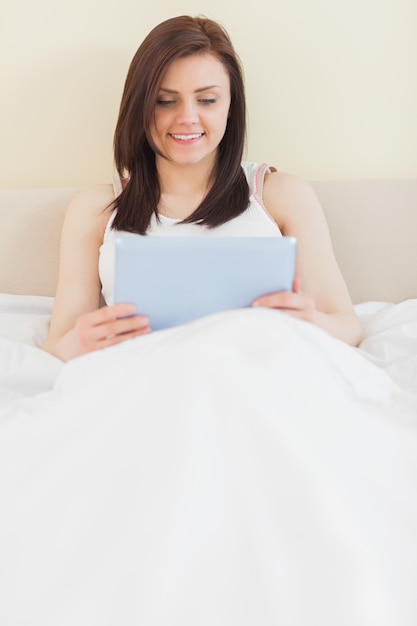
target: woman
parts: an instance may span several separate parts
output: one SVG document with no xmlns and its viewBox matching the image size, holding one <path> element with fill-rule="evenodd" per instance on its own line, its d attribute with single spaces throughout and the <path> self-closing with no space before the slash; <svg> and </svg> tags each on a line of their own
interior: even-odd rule
<svg viewBox="0 0 417 626">
<path fill-rule="evenodd" d="M 415 626 L 417 616 L 414 579 L 417 563 L 415 483 L 417 443 L 404 419 L 407 410 L 392 380 L 350 346 L 359 342 L 361 329 L 334 258 L 322 211 L 310 187 L 294 177 L 257 164 L 241 163 L 245 129 L 245 103 L 240 67 L 226 33 L 210 20 L 179 16 L 156 27 L 140 47 L 129 70 L 115 136 L 115 154 L 118 177 L 114 184 L 83 191 L 69 207 L 63 231 L 59 285 L 46 349 L 65 361 L 53 389 L 3 411 L 0 444 L 0 549 L 0 624 L 42 626 L 204 626 L 290 626 Z M 112 257 L 114 234 L 119 230 L 152 235 L 294 235 L 298 240 L 299 257 L 294 292 L 264 296 L 251 308 L 214 315 L 174 328 L 152 333 L 146 317 L 134 314 L 129 304 L 112 305 Z M 108 305 L 99 308 L 102 293 Z"/>
<path fill-rule="evenodd" d="M 245 163 L 241 165 L 245 136 L 245 99 L 241 68 L 229 38 L 223 29 L 211 20 L 184 16 L 167 20 L 152 30 L 134 56 L 127 77 L 115 134 L 115 160 L 121 188 L 105 185 L 82 192 L 69 206 L 63 230 L 60 274 L 50 332 L 44 348 L 65 361 L 89 352 L 112 345 L 152 331 L 144 315 L 131 315 L 134 309 L 127 303 L 99 308 L 101 291 L 109 305 L 112 297 L 111 250 L 115 229 L 152 235 L 167 232 L 167 220 L 177 220 L 173 234 L 292 235 L 298 239 L 297 276 L 292 293 L 282 292 L 259 298 L 256 305 L 278 309 L 314 324 L 350 344 L 357 345 L 361 336 L 361 327 L 355 315 L 347 289 L 334 257 L 328 231 L 320 205 L 310 186 L 291 175 Z"/>
</svg>

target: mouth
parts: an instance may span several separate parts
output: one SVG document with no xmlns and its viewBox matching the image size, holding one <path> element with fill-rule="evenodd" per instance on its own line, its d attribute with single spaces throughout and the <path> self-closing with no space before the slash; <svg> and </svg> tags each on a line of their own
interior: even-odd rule
<svg viewBox="0 0 417 626">
<path fill-rule="evenodd" d="M 203 137 L 204 133 L 183 134 L 179 134 L 169 133 L 169 136 L 173 138 L 176 141 L 184 143 L 194 142 L 197 141 Z"/>
</svg>

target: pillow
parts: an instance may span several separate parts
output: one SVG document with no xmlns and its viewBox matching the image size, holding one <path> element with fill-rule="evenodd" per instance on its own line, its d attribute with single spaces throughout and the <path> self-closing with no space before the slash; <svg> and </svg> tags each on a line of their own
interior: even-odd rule
<svg viewBox="0 0 417 626">
<path fill-rule="evenodd" d="M 417 299 L 410 299 L 396 304 L 387 304 L 383 305 L 365 320 L 364 329 L 364 337 L 359 347 L 362 353 L 376 364 L 385 369 L 396 382 L 406 391 L 416 394 L 417 390 Z M 365 308 L 361 307 L 362 314 Z"/>
<path fill-rule="evenodd" d="M 12 341 L 0 338 L 0 406 L 15 399 L 34 395 L 52 389 L 57 376 L 65 364 L 49 353 L 37 347 L 20 342 Z"/>
<path fill-rule="evenodd" d="M 53 305 L 53 297 L 43 296 L 16 295 L 0 293 L 0 338 L 8 339 L 35 346 L 40 347 L 46 339 Z"/>
</svg>

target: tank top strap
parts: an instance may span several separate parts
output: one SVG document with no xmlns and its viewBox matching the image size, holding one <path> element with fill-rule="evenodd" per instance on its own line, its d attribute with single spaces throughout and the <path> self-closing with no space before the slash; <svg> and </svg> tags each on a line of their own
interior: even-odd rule
<svg viewBox="0 0 417 626">
<path fill-rule="evenodd" d="M 255 180 L 255 187 L 254 191 L 253 196 L 260 205 L 263 206 L 263 190 L 265 178 L 265 175 L 269 173 L 275 172 L 277 171 L 275 167 L 272 167 L 265 163 L 262 163 L 256 171 Z"/>
<path fill-rule="evenodd" d="M 271 166 L 266 163 L 246 162 L 242 162 L 242 167 L 245 173 L 249 185 L 250 201 L 250 206 L 254 211 L 256 206 L 262 214 L 275 224 L 275 222 L 264 205 L 263 198 L 263 192 L 265 176 L 267 174 L 277 171 L 276 167 Z"/>
</svg>

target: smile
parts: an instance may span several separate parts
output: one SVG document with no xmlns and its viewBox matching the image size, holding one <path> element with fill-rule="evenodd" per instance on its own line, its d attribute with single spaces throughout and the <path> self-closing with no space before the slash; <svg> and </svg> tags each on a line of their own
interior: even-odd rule
<svg viewBox="0 0 417 626">
<path fill-rule="evenodd" d="M 170 133 L 170 136 L 174 139 L 182 141 L 188 141 L 200 139 L 204 134 L 205 133 L 191 134 L 174 134 Z"/>
</svg>

